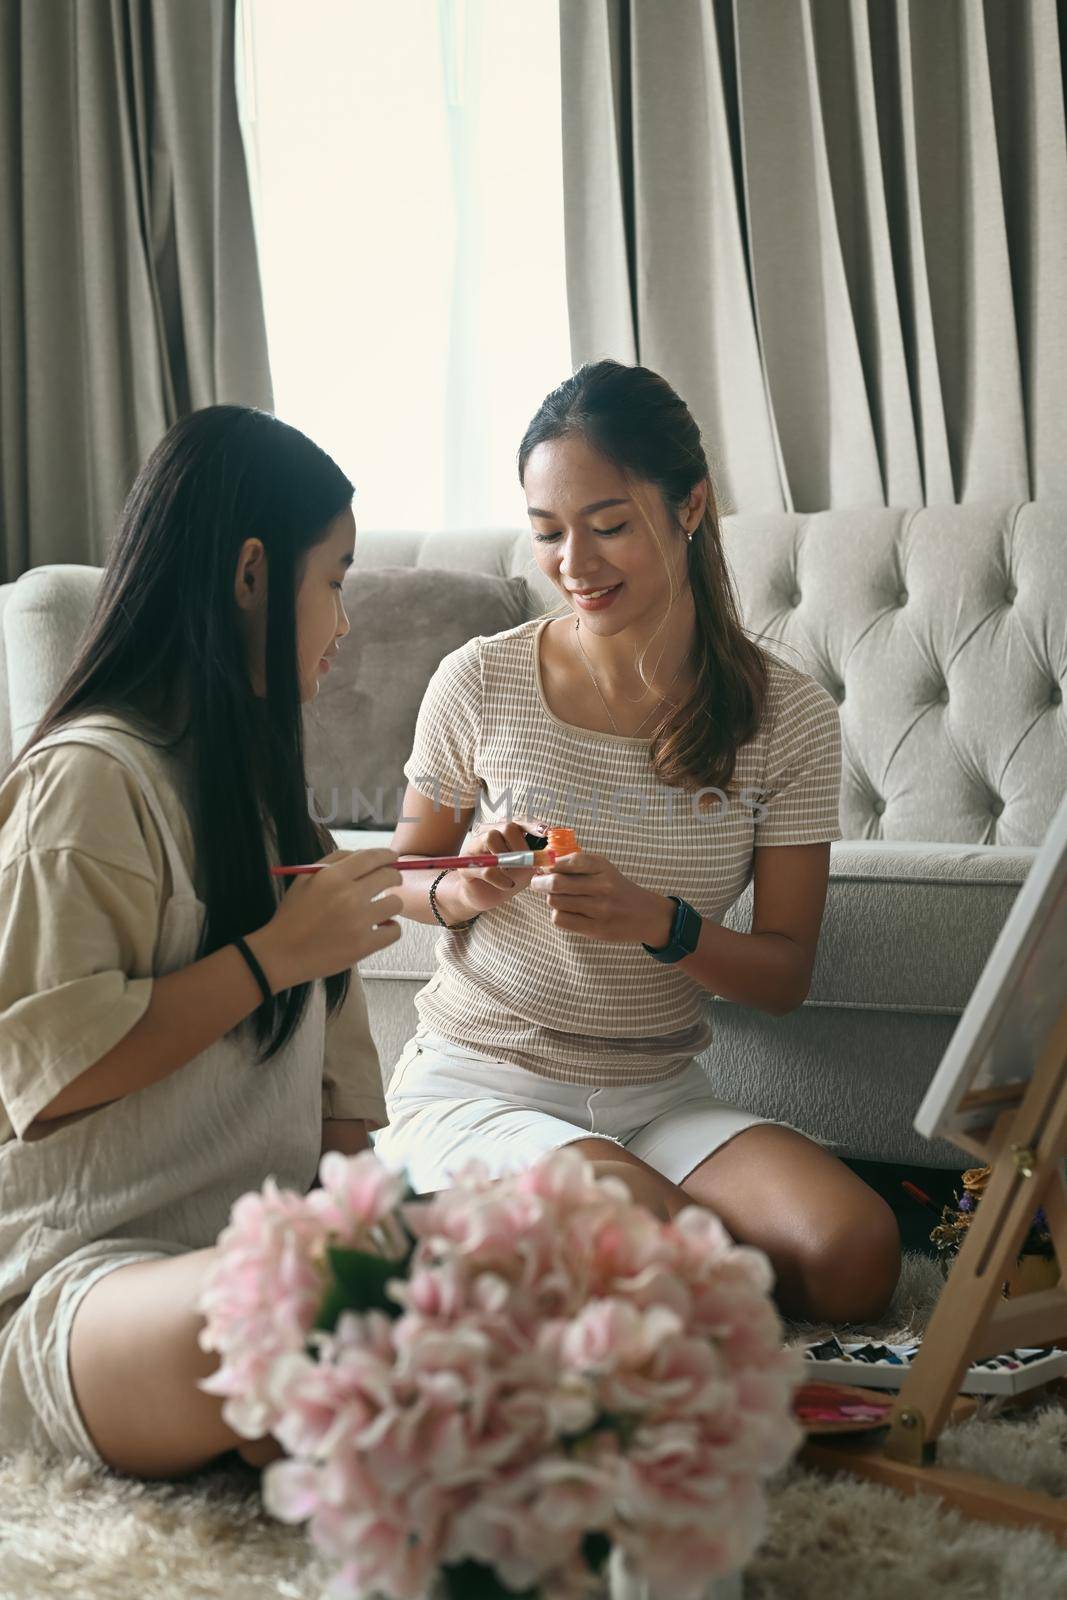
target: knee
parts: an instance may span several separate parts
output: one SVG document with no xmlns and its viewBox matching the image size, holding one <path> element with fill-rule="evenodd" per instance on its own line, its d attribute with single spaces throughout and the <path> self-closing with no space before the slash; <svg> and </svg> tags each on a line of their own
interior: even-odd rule
<svg viewBox="0 0 1067 1600">
<path fill-rule="evenodd" d="M 803 1315 L 814 1321 L 842 1324 L 875 1322 L 887 1311 L 899 1279 L 901 1255 L 899 1226 L 890 1206 L 872 1191 L 868 1202 L 811 1240 L 802 1251 L 799 1269 L 805 1303 Z"/>
</svg>

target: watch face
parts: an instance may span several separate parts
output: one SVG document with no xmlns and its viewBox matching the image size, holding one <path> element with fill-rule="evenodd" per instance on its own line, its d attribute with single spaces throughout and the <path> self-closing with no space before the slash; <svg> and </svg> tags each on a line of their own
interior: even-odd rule
<svg viewBox="0 0 1067 1600">
<path fill-rule="evenodd" d="M 654 950 L 647 945 L 643 947 L 661 961 L 674 962 L 693 952 L 698 943 L 702 919 L 693 907 L 677 896 L 670 896 L 676 903 L 676 911 L 668 943 L 659 950 Z"/>
<path fill-rule="evenodd" d="M 697 946 L 702 922 L 700 915 L 688 902 L 682 901 L 680 905 L 680 925 L 677 929 L 675 936 L 678 942 L 684 949 L 686 954 L 692 953 Z"/>
</svg>

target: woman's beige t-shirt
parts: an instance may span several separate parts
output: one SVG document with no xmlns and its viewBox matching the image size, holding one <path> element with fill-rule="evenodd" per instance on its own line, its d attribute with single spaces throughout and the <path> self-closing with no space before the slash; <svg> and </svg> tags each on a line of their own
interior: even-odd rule
<svg viewBox="0 0 1067 1600">
<path fill-rule="evenodd" d="M 63 1089 L 122 1039 L 147 1010 L 153 986 L 153 961 L 163 909 L 172 891 L 164 846 L 139 783 L 120 761 L 90 745 L 66 744 L 26 757 L 0 786 L 0 1143 L 23 1135 L 38 1113 Z M 345 1004 L 327 1024 L 323 1082 L 323 1118 L 363 1118 L 380 1127 L 386 1121 L 379 1060 L 369 1029 L 365 997 L 355 968 Z M 174 756 L 141 738 L 120 718 L 97 716 L 93 721 L 127 734 L 139 762 L 152 776 L 156 793 L 194 884 L 197 876 L 181 766 Z"/>
<path fill-rule="evenodd" d="M 582 846 L 607 857 L 625 876 L 650 891 L 686 898 L 704 918 L 719 922 L 752 878 L 754 848 L 839 840 L 840 730 L 835 701 L 813 678 L 769 656 L 769 694 L 757 735 L 739 751 L 733 779 L 702 815 L 695 794 L 660 783 L 650 764 L 650 740 L 590 730 L 562 721 L 546 705 L 537 640 L 548 619 L 539 617 L 493 636 L 475 638 L 442 659 L 422 702 L 405 776 L 419 791 L 450 809 L 476 807 L 474 823 L 515 817 L 574 828 Z M 658 963 L 637 943 L 594 940 L 553 926 L 544 897 L 528 889 L 480 917 L 469 930 L 443 933 L 437 945 L 438 970 L 414 1001 L 423 1029 L 549 1077 L 597 1086 L 626 1086 L 673 1075 L 708 1045 L 712 1036 L 708 991 L 677 966 Z"/>
</svg>

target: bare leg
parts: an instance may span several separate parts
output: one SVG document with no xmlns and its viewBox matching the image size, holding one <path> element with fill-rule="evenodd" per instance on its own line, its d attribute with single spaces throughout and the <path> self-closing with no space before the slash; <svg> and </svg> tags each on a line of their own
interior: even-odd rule
<svg viewBox="0 0 1067 1600">
<path fill-rule="evenodd" d="M 247 1441 L 237 1435 L 222 1421 L 220 1398 L 203 1392 L 196 1383 L 218 1369 L 219 1355 L 199 1349 L 198 1335 L 204 1321 L 195 1307 L 207 1274 L 217 1256 L 216 1246 L 164 1259 L 136 1262 L 108 1273 L 91 1287 L 78 1306 L 71 1331 L 69 1359 L 73 1388 L 86 1428 L 105 1461 L 115 1470 L 143 1478 L 168 1478 L 192 1472 L 234 1449 L 256 1466 L 282 1453 L 273 1440 Z"/>
<path fill-rule="evenodd" d="M 763 1250 L 771 1260 L 777 1279 L 776 1298 L 784 1316 L 828 1323 L 875 1321 L 889 1305 L 900 1272 L 900 1236 L 896 1220 L 888 1204 L 838 1159 L 800 1133 L 775 1125 L 756 1125 L 736 1135 L 697 1166 L 681 1186 L 690 1198 L 712 1209 L 735 1239 Z"/>
</svg>

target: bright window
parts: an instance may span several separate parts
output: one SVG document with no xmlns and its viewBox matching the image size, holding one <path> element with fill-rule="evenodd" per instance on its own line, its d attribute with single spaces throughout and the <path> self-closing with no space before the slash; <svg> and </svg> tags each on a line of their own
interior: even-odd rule
<svg viewBox="0 0 1067 1600">
<path fill-rule="evenodd" d="M 239 21 L 239 91 L 253 190 L 276 411 L 327 448 L 356 484 L 356 520 L 362 528 L 526 526 L 514 458 L 524 428 L 546 392 L 570 373 L 563 237 L 558 0 L 370 0 L 243 0 Z"/>
</svg>

